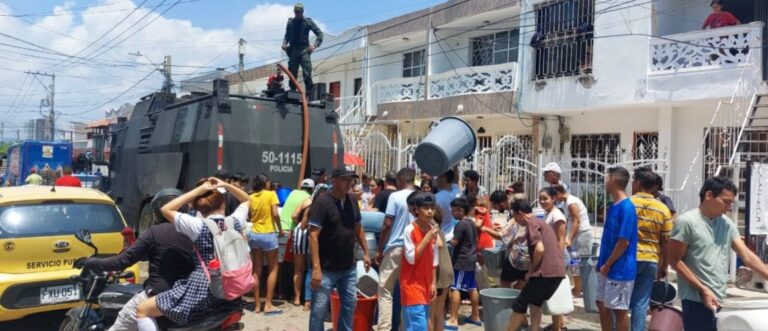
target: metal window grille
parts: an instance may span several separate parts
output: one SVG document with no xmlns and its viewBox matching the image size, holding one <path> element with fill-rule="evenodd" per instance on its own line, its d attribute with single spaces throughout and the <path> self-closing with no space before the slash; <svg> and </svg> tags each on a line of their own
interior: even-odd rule
<svg viewBox="0 0 768 331">
<path fill-rule="evenodd" d="M 587 74 L 592 73 L 592 59 L 594 8 L 594 0 L 563 0 L 536 8 L 536 21 L 537 31 L 530 43 L 534 48 L 534 79 L 540 79 Z"/>
<path fill-rule="evenodd" d="M 612 133 L 608 134 L 584 134 L 571 136 L 571 147 L 572 169 L 580 169 L 579 159 L 583 159 L 600 161 L 606 164 L 613 164 L 618 163 L 620 156 L 620 133 Z M 596 174 L 584 171 L 571 171 L 571 182 L 585 183 L 594 182 L 596 179 Z M 601 163 L 590 163 L 591 170 L 602 173 L 608 170 Z"/>
<path fill-rule="evenodd" d="M 492 34 L 474 38 L 471 40 L 472 54 L 471 52 L 472 66 L 480 66 L 516 62 L 518 58 L 519 39 L 520 37 L 519 29 L 511 29 L 513 30 L 504 31 Z"/>
<path fill-rule="evenodd" d="M 729 159 L 735 148 L 735 141 L 740 128 L 736 127 L 713 127 L 705 142 L 704 171 L 704 178 L 710 178 L 716 175 L 725 176 L 729 178 L 733 178 L 734 167 L 729 167 Z M 745 201 L 746 161 L 760 162 L 768 159 L 768 130 L 752 130 L 743 132 L 743 134 L 739 148 L 739 166 L 735 167 L 739 172 L 739 180 L 738 184 L 739 190 L 738 198 L 740 202 Z M 719 174 L 717 172 L 718 168 L 722 168 Z M 706 134 L 706 128 L 703 133 Z"/>
<path fill-rule="evenodd" d="M 656 160 L 658 157 L 658 145 L 659 139 L 658 132 L 635 132 L 634 135 L 633 152 L 633 156 L 634 160 Z"/>
<path fill-rule="evenodd" d="M 425 65 L 425 51 L 423 48 L 422 50 L 406 53 L 403 54 L 403 78 L 416 77 L 424 75 Z"/>
</svg>

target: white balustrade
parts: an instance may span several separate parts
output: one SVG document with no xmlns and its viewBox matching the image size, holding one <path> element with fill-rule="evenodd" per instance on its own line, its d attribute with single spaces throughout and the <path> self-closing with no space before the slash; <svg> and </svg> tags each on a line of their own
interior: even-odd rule
<svg viewBox="0 0 768 331">
<path fill-rule="evenodd" d="M 506 64 L 460 68 L 429 76 L 429 99 L 438 99 L 455 96 L 479 93 L 493 93 L 514 91 L 517 72 L 517 63 L 511 62 Z M 385 103 L 424 100 L 424 77 L 411 77 L 409 78 L 399 78 L 380 81 L 375 84 L 376 99 L 379 104 Z"/>
<path fill-rule="evenodd" d="M 759 65 L 760 56 L 749 56 L 750 52 L 761 52 L 761 39 L 763 22 L 753 23 L 707 30 L 700 30 L 654 38 L 650 40 L 649 75 L 708 70 L 730 67 L 753 65 Z"/>
</svg>

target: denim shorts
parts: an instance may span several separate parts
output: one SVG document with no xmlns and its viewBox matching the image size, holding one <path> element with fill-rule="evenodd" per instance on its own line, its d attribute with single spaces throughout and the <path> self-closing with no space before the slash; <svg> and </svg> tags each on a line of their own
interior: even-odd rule
<svg viewBox="0 0 768 331">
<path fill-rule="evenodd" d="M 278 249 L 279 245 L 278 240 L 278 233 L 256 233 L 250 232 L 248 238 L 248 242 L 251 249 L 259 249 L 263 251 L 272 251 Z"/>
</svg>

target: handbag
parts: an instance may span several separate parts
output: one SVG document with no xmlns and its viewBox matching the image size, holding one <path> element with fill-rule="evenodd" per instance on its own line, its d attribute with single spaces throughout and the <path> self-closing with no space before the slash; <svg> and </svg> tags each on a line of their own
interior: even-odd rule
<svg viewBox="0 0 768 331">
<path fill-rule="evenodd" d="M 543 313 L 547 315 L 563 315 L 568 314 L 574 311 L 573 300 L 571 290 L 571 284 L 568 277 L 564 277 L 560 283 L 557 289 L 550 299 L 545 301 L 543 305 L 542 304 Z"/>
</svg>

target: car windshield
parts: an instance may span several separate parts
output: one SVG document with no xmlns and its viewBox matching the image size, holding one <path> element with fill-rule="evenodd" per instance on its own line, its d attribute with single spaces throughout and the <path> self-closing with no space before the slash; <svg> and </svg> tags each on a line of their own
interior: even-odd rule
<svg viewBox="0 0 768 331">
<path fill-rule="evenodd" d="M 107 204 L 87 203 L 60 203 L 56 202 L 34 205 L 17 205 L 0 207 L 0 238 L 41 236 L 74 234 L 81 229 L 87 229 L 93 233 L 118 232 L 122 230 L 123 223 L 115 207 Z"/>
</svg>

